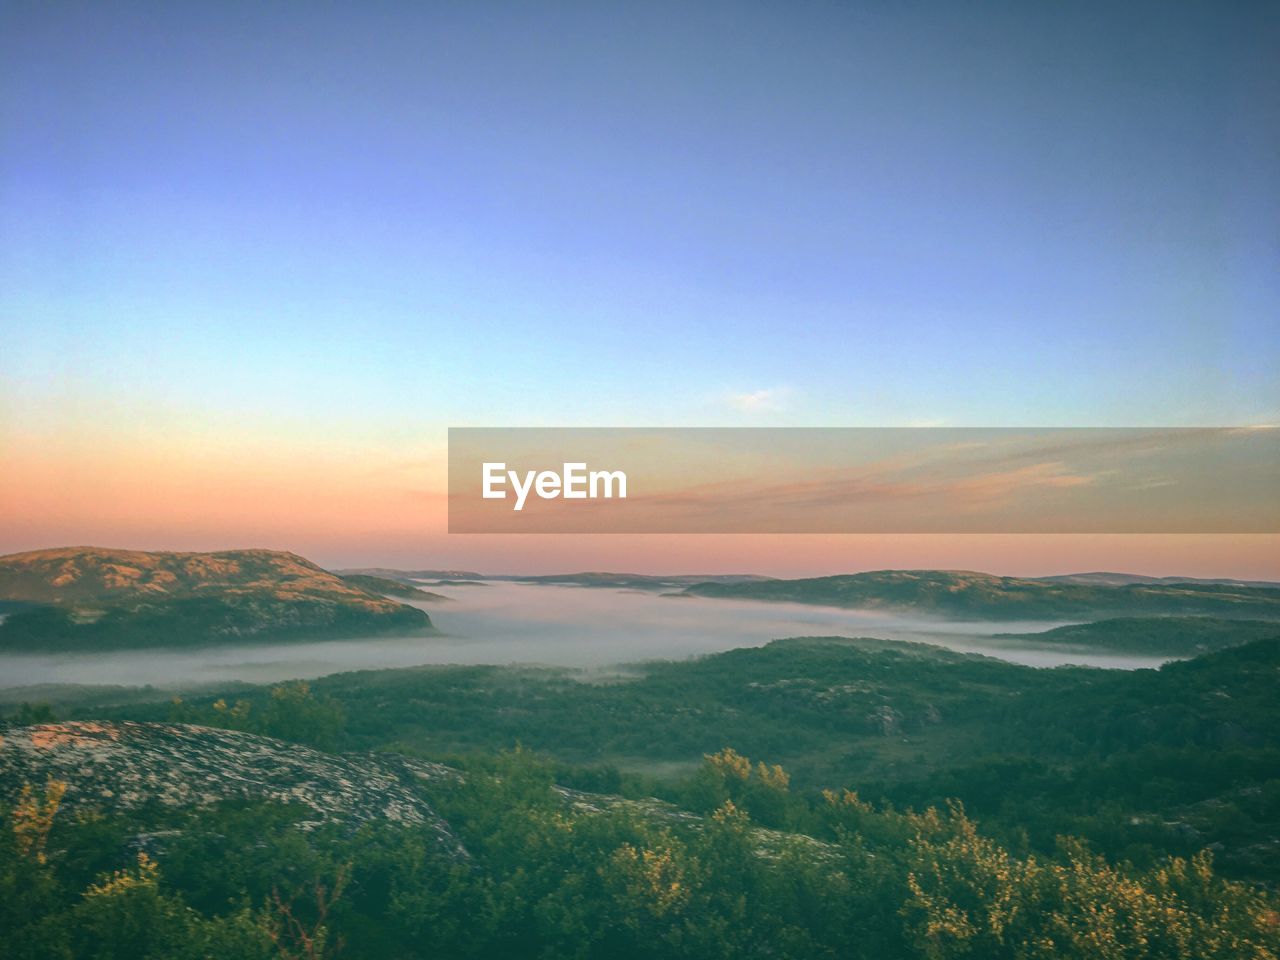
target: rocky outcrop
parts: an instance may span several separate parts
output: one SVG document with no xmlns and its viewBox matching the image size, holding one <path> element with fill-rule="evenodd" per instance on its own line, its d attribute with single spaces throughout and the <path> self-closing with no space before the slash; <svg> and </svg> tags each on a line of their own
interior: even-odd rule
<svg viewBox="0 0 1280 960">
<path fill-rule="evenodd" d="M 883 736 L 893 736 L 902 733 L 902 715 L 890 705 L 882 705 L 867 715 L 866 719 L 872 730 Z"/>
<path fill-rule="evenodd" d="M 238 799 L 299 804 L 311 811 L 305 823 L 382 821 L 431 828 L 445 845 L 462 852 L 448 826 L 426 802 L 419 787 L 425 782 L 458 776 L 449 767 L 383 754 L 335 755 L 249 733 L 182 724 L 83 721 L 34 725 L 6 730 L 0 743 L 0 802 L 13 803 L 24 784 L 43 785 L 49 778 L 66 782 L 65 807 L 129 810 L 154 802 L 169 806 L 200 806 Z"/>
</svg>

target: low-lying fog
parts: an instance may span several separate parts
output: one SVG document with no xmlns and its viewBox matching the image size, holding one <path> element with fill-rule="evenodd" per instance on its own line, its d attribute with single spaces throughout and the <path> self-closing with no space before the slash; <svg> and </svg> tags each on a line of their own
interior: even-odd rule
<svg viewBox="0 0 1280 960">
<path fill-rule="evenodd" d="M 1060 626 L 1060 622 L 951 622 L 886 612 L 736 600 L 665 597 L 647 592 L 580 587 L 498 583 L 430 588 L 453 598 L 451 603 L 417 604 L 430 614 L 441 635 L 425 637 L 392 637 L 184 649 L 55 654 L 0 653 L 0 687 L 61 683 L 181 686 L 235 680 L 258 682 L 319 676 L 336 672 L 430 664 L 495 664 L 524 663 L 593 668 L 651 659 L 671 659 L 759 645 L 779 637 L 833 635 L 922 641 L 1035 666 L 1054 666 L 1069 663 L 1133 669 L 1160 665 L 1164 658 L 1105 655 L 1033 648 L 992 638 L 992 634 L 1033 632 Z"/>
</svg>

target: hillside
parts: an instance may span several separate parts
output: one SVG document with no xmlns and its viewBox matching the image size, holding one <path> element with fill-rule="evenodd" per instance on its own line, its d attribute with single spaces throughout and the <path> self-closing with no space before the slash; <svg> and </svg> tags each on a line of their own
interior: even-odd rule
<svg viewBox="0 0 1280 960">
<path fill-rule="evenodd" d="M 1280 635 L 1280 624 L 1274 621 L 1234 620 L 1205 617 L 1172 617 L 1115 618 L 1089 623 L 1068 625 L 1037 633 L 997 634 L 994 639 L 1006 639 L 1057 647 L 1065 646 L 1125 652 L 1177 656 L 1193 656 Z"/>
<path fill-rule="evenodd" d="M 1089 572 L 1081 573 L 1029 578 L 1043 582 L 1112 586 L 1132 584 L 1219 584 L 1252 587 L 1280 588 L 1280 581 L 1247 580 L 1235 578 L 1206 578 L 1179 576 L 1160 577 L 1114 572 Z"/>
<path fill-rule="evenodd" d="M 0 749 L 0 925 L 4 957 L 130 957 L 184 960 L 343 956 L 358 960 L 430 957 L 691 960 L 720 957 L 936 960 L 941 957 L 1093 958 L 1100 943 L 1134 947 L 1105 954 L 1137 958 L 1271 958 L 1280 950 L 1276 898 L 1265 890 L 1222 878 L 1212 857 L 1107 861 L 1065 837 L 1052 852 L 1032 853 L 1016 832 L 1005 842 L 954 805 L 921 813 L 870 804 L 846 789 L 808 797 L 791 792 L 786 771 L 725 748 L 704 758 L 678 806 L 557 787 L 552 770 L 524 751 L 474 759 L 464 771 L 390 755 L 329 755 L 275 739 L 179 724 L 72 722 L 9 728 Z M 943 923 L 974 931 L 945 954 L 934 948 Z"/>
<path fill-rule="evenodd" d="M 0 599 L 11 612 L 0 625 L 0 648 L 49 650 L 165 646 L 327 636 L 355 636 L 396 630 L 429 630 L 432 624 L 425 613 L 349 583 L 292 553 L 263 550 L 244 550 L 209 553 L 148 552 L 82 547 L 36 551 L 0 557 Z"/>
<path fill-rule="evenodd" d="M 154 808 L 177 810 L 241 804 L 284 804 L 302 808 L 301 827 L 331 824 L 347 829 L 374 822 L 431 831 L 444 849 L 460 857 L 466 856 L 449 826 L 431 806 L 431 793 L 445 793 L 465 780 L 464 772 L 446 765 L 387 752 L 356 752 L 338 755 L 279 739 L 238 730 L 173 722 L 69 721 L 0 728 L 0 810 L 18 802 L 25 785 L 57 780 L 67 785 L 60 807 L 69 814 L 146 814 Z M 692 814 L 652 798 L 641 801 L 555 786 L 554 790 L 568 808 L 590 813 L 615 808 L 660 821 L 689 820 Z M 768 831 L 760 831 L 761 843 L 769 841 Z"/>
<path fill-rule="evenodd" d="M 1218 844 L 1220 867 L 1230 874 L 1279 882 L 1280 815 L 1273 800 L 1280 785 L 1280 709 L 1274 694 L 1280 663 L 1280 639 L 1263 640 L 1152 670 L 1036 669 L 923 644 L 827 637 L 790 639 L 691 660 L 637 665 L 629 676 L 602 683 L 565 670 L 503 667 L 424 667 L 334 675 L 312 682 L 311 693 L 335 719 L 329 742 L 346 750 L 392 749 L 439 760 L 523 745 L 561 764 L 562 783 L 586 790 L 617 793 L 631 783 L 644 793 L 684 801 L 680 779 L 695 770 L 703 756 L 726 747 L 786 767 L 795 791 L 848 787 L 865 798 L 918 808 L 956 797 L 992 831 L 1049 850 L 1064 832 L 1087 837 L 1110 855 L 1148 859 L 1157 851 L 1189 855 L 1207 844 Z M 191 698 L 177 711 L 167 698 L 148 704 L 95 692 L 80 708 L 66 699 L 56 709 L 82 717 L 240 725 L 264 734 L 315 741 L 316 723 L 282 726 L 273 716 L 279 701 L 273 689 L 242 686 Z M 215 706 L 218 698 L 238 701 L 238 718 Z"/>
<path fill-rule="evenodd" d="M 897 609 L 957 619 L 1027 619 L 1090 620 L 1115 617 L 1179 615 L 1280 620 L 1280 589 L 1212 583 L 1128 583 L 1117 585 L 1067 583 L 1004 577 L 974 571 L 883 571 L 808 579 L 759 581 L 739 583 L 702 583 L 689 586 L 683 593 L 694 596 L 779 601 L 847 607 Z"/>
</svg>

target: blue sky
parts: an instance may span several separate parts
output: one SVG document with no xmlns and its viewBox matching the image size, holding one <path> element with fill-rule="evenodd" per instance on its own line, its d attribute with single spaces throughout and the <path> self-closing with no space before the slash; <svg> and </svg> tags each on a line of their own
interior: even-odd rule
<svg viewBox="0 0 1280 960">
<path fill-rule="evenodd" d="M 377 562 L 727 568 L 749 563 L 743 545 L 610 547 L 480 544 L 444 537 L 440 502 L 447 425 L 1190 426 L 1280 422 L 1280 7 L 1273 3 L 206 3 L 0 2 L 0 508 L 9 515 L 0 550 L 90 541 L 148 548 L 268 545 L 309 550 L 325 562 Z M 1124 561 L 1152 572 L 1271 574 L 1273 539 L 1182 547 L 1085 545 L 1068 559 L 1045 546 L 1035 564 L 1017 543 L 985 555 L 962 544 L 849 556 L 845 542 L 791 549 L 797 572 L 904 564 L 1047 570 Z M 751 563 L 783 573 L 768 543 Z"/>
<path fill-rule="evenodd" d="M 1258 422 L 1280 411 L 1280 229 L 1278 8 L 1263 5 L 801 4 L 61 4 L 6 4 L 0 42 L 0 309 L 6 401 L 27 417 L 116 410 L 123 421 L 155 406 L 232 420 L 265 409 L 292 423 L 333 415 L 393 419 L 411 431 L 449 423 L 1168 424 Z"/>
</svg>

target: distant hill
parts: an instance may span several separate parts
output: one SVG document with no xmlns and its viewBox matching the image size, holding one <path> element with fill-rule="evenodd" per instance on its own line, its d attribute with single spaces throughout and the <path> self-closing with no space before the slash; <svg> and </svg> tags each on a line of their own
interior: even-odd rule
<svg viewBox="0 0 1280 960">
<path fill-rule="evenodd" d="M 629 573 L 595 572 L 581 572 L 567 574 L 516 576 L 496 576 L 488 579 L 540 584 L 659 590 L 676 589 L 703 583 L 731 584 L 765 582 L 772 581 L 769 577 L 747 574 L 703 575 L 645 575 Z"/>
<path fill-rule="evenodd" d="M 361 575 L 375 576 L 379 578 L 411 582 L 421 580 L 477 580 L 488 579 L 482 574 L 474 571 L 429 569 L 423 570 L 404 570 L 376 567 L 374 568 L 363 568 L 341 569 L 333 572 L 340 576 Z"/>
<path fill-rule="evenodd" d="M 338 569 L 337 574 L 348 580 L 354 576 L 367 576 L 413 584 L 430 580 L 430 585 L 478 585 L 489 581 L 631 589 L 670 590 L 707 582 L 720 583 L 740 583 L 772 580 L 772 578 L 749 574 L 735 574 L 649 575 L 621 572 L 583 572 L 541 575 L 519 575 L 513 574 L 487 575 L 471 571 L 451 570 L 400 570 L 387 568 Z"/>
<path fill-rule="evenodd" d="M 1202 578 L 1173 576 L 1163 577 L 1156 577 L 1134 574 L 1111 572 L 1091 572 L 1032 578 L 1027 578 L 1049 583 L 1063 583 L 1089 585 L 1114 586 L 1137 584 L 1212 584 L 1274 588 L 1280 588 L 1280 581 L 1260 581 L 1231 578 Z"/>
<path fill-rule="evenodd" d="M 443 595 L 423 590 L 411 583 L 399 580 L 360 574 L 345 574 L 340 576 L 344 582 L 371 593 L 387 595 L 405 599 L 414 599 L 427 602 L 446 602 L 452 599 Z"/>
<path fill-rule="evenodd" d="M 292 553 L 264 550 L 241 550 L 212 553 L 147 552 L 77 546 L 0 556 L 0 599 L 11 612 L 0 624 L 0 648 L 50 650 L 169 646 L 331 636 L 355 636 L 392 631 L 424 631 L 431 628 L 430 618 L 422 611 L 353 585 Z"/>
<path fill-rule="evenodd" d="M 901 570 L 794 580 L 771 580 L 736 583 L 707 582 L 689 586 L 684 593 L 694 596 L 782 601 L 856 608 L 878 608 L 904 610 L 957 619 L 1029 619 L 1090 620 L 1130 616 L 1209 616 L 1234 619 L 1280 620 L 1280 589 L 1229 584 L 1187 583 L 1138 583 L 1115 585 L 1083 584 L 1003 577 L 969 571 Z"/>
<path fill-rule="evenodd" d="M 1068 625 L 1042 632 L 996 635 L 996 639 L 1010 639 L 1055 647 L 1068 646 L 1136 653 L 1194 656 L 1269 638 L 1280 638 L 1280 623 L 1273 621 L 1218 619 L 1210 617 L 1172 617 L 1115 618 L 1089 623 Z"/>
<path fill-rule="evenodd" d="M 1280 590 L 1280 581 L 1259 581 L 1234 578 L 1158 577 L 1118 572 L 1090 572 L 1039 577 L 1008 578 L 968 571 L 878 571 L 805 580 L 786 580 L 757 574 L 705 574 L 653 575 L 624 572 L 589 571 L 541 575 L 485 574 L 472 571 L 427 569 L 421 570 L 402 570 L 390 568 L 359 568 L 334 571 L 348 580 L 351 576 L 369 576 L 416 585 L 426 581 L 433 581 L 427 585 L 478 585 L 488 581 L 649 590 L 682 590 L 707 584 L 793 584 L 843 580 L 853 577 L 864 578 L 946 576 L 974 585 L 980 579 L 1055 586 L 1113 587 L 1147 585 L 1152 586 L 1204 586 L 1251 587 Z M 712 595 L 698 590 L 688 590 L 691 595 Z"/>
<path fill-rule="evenodd" d="M 475 584 L 490 581 L 639 589 L 681 589 L 706 583 L 724 584 L 801 582 L 754 574 L 706 574 L 652 575 L 624 572 L 589 571 L 543 575 L 485 574 L 473 571 L 432 569 L 408 570 L 374 567 L 335 570 L 336 574 L 347 579 L 353 576 L 366 576 L 412 584 L 435 581 L 428 585 Z M 1037 577 L 1015 578 L 993 578 L 1019 582 L 1078 586 L 1197 585 L 1252 587 L 1280 589 L 1280 581 L 1263 581 L 1234 578 L 1202 578 L 1178 576 L 1158 577 L 1129 573 L 1100 571 Z M 866 577 L 890 574 L 944 574 L 967 578 L 992 577 L 991 575 L 965 571 L 872 571 L 848 576 Z M 814 580 L 835 580 L 839 577 L 823 577 Z"/>
</svg>

